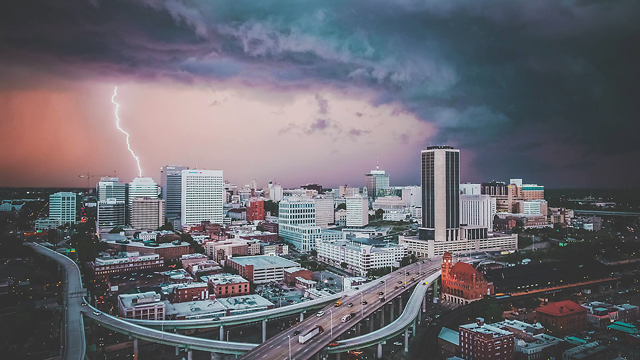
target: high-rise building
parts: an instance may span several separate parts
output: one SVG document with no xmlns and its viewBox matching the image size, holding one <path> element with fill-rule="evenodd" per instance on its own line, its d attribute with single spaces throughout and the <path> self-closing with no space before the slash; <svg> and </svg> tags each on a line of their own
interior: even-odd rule
<svg viewBox="0 0 640 360">
<path fill-rule="evenodd" d="M 131 202 L 131 225 L 134 229 L 141 230 L 154 230 L 165 224 L 164 211 L 164 206 L 165 202 L 163 199 L 151 198 L 147 198 L 135 197 Z"/>
<path fill-rule="evenodd" d="M 375 170 L 371 170 L 369 174 L 365 174 L 366 178 L 366 183 L 367 193 L 370 197 L 375 199 L 380 196 L 380 192 L 389 189 L 389 177 L 384 170 L 379 170 L 377 165 Z"/>
<path fill-rule="evenodd" d="M 224 193 L 223 170 L 182 170 L 181 195 L 181 225 L 186 225 L 199 224 L 203 221 L 209 221 L 216 224 L 223 224 L 223 197 Z"/>
<path fill-rule="evenodd" d="M 459 150 L 449 146 L 432 146 L 422 151 L 422 194 L 423 198 L 422 215 L 422 226 L 419 230 L 420 239 L 424 240 L 447 241 L 457 241 L 460 236 L 459 185 Z"/>
<path fill-rule="evenodd" d="M 354 195 L 346 198 L 346 209 L 347 213 L 346 226 L 349 227 L 360 227 L 368 225 L 368 199 L 360 195 Z"/>
<path fill-rule="evenodd" d="M 401 198 L 405 203 L 407 207 L 417 207 L 422 206 L 422 192 L 420 186 L 407 186 L 401 189 Z"/>
<path fill-rule="evenodd" d="M 132 182 L 128 184 L 127 208 L 129 216 L 129 223 L 131 223 L 132 211 L 132 203 L 135 198 L 158 199 L 158 185 L 152 178 L 148 177 L 138 177 L 134 178 Z"/>
<path fill-rule="evenodd" d="M 96 186 L 97 196 L 97 201 L 105 201 L 108 199 L 115 199 L 126 203 L 126 185 L 120 182 L 117 177 L 103 177 Z"/>
<path fill-rule="evenodd" d="M 259 200 L 254 198 L 249 200 L 249 205 L 246 209 L 246 217 L 247 221 L 251 222 L 259 220 L 265 220 L 264 200 Z"/>
<path fill-rule="evenodd" d="M 49 196 L 49 219 L 56 220 L 58 221 L 58 225 L 69 224 L 76 224 L 77 209 L 76 194 L 72 192 L 57 192 Z"/>
<path fill-rule="evenodd" d="M 316 226 L 316 210 L 314 200 L 306 197 L 296 197 L 284 198 L 279 204 L 279 234 L 283 239 L 291 244 L 300 251 L 309 251 L 315 247 L 315 240 L 319 237 L 321 230 L 320 226 Z"/>
<path fill-rule="evenodd" d="M 122 227 L 126 225 L 126 201 L 110 198 L 105 200 L 99 200 L 97 204 L 97 215 L 98 227 L 101 229 L 107 229 L 117 227 Z"/>
<path fill-rule="evenodd" d="M 496 214 L 496 198 L 486 195 L 470 195 L 460 194 L 460 220 L 462 224 L 469 225 L 482 226 L 492 230 L 494 217 Z"/>
<path fill-rule="evenodd" d="M 265 190 L 265 197 L 267 197 L 271 200 L 275 202 L 278 202 L 282 200 L 283 196 L 283 189 L 281 185 L 279 184 L 274 184 L 270 181 L 268 184 L 267 188 Z"/>
<path fill-rule="evenodd" d="M 170 221 L 181 218 L 180 214 L 181 210 L 182 182 L 182 171 L 190 169 L 188 167 L 177 165 L 168 165 L 161 168 L 161 182 L 163 198 L 165 201 L 165 217 L 166 221 Z"/>
<path fill-rule="evenodd" d="M 334 224 L 334 197 L 321 195 L 313 198 L 315 204 L 316 218 L 316 225 L 322 228 L 328 228 L 329 224 Z"/>
</svg>

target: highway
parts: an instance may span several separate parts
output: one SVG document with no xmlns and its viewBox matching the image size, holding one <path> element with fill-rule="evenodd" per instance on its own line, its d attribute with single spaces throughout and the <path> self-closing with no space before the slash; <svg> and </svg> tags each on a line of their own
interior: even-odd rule
<svg viewBox="0 0 640 360">
<path fill-rule="evenodd" d="M 339 336 L 380 308 L 387 302 L 396 297 L 413 286 L 422 283 L 422 287 L 417 288 L 417 293 L 424 295 L 428 286 L 423 284 L 428 277 L 437 278 L 441 262 L 436 259 L 423 263 L 419 262 L 400 269 L 366 285 L 361 286 L 359 291 L 352 291 L 342 296 L 342 306 L 329 305 L 322 309 L 324 315 L 319 317 L 315 315 L 310 316 L 304 321 L 273 337 L 244 355 L 242 359 L 252 360 L 283 359 L 294 359 L 307 359 L 319 352 Z M 298 335 L 292 335 L 298 331 L 303 334 L 317 325 L 324 329 L 323 333 L 316 336 L 305 344 L 298 343 Z M 419 309 L 423 298 L 413 298 L 409 309 Z M 367 346 L 368 339 L 361 343 L 357 340 L 353 339 L 346 343 L 356 347 Z M 340 318 L 348 314 L 353 314 L 353 319 L 343 323 Z M 379 302 L 379 292 L 385 293 L 385 302 Z M 399 283 L 403 283 L 408 282 L 404 290 Z M 366 301 L 367 305 L 362 305 L 362 301 Z M 348 307 L 349 303 L 353 303 L 353 307 Z M 417 279 L 412 282 L 410 278 Z M 377 328 L 380 324 L 374 324 Z M 341 341 L 337 341 L 339 347 Z M 405 275 L 407 271 L 410 275 Z M 401 330 L 407 327 L 403 326 Z"/>
<path fill-rule="evenodd" d="M 40 254 L 48 257 L 54 260 L 60 264 L 64 270 L 65 276 L 63 280 L 64 286 L 64 323 L 65 327 L 64 332 L 64 342 L 61 359 L 76 360 L 85 358 L 86 352 L 86 343 L 84 329 L 84 324 L 81 310 L 82 308 L 83 296 L 86 295 L 86 290 L 82 286 L 80 270 L 75 262 L 71 259 L 50 249 L 40 245 L 32 243 L 25 243 Z"/>
</svg>

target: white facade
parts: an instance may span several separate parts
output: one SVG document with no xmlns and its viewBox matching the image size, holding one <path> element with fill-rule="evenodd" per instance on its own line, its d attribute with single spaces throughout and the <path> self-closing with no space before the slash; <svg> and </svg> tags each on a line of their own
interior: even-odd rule
<svg viewBox="0 0 640 360">
<path fill-rule="evenodd" d="M 405 203 L 407 207 L 413 207 L 422 205 L 422 191 L 420 186 L 407 186 L 402 189 L 402 199 Z"/>
<path fill-rule="evenodd" d="M 49 196 L 49 219 L 53 219 L 58 221 L 58 225 L 68 224 L 75 224 L 76 222 L 77 211 L 76 194 L 72 192 L 58 192 Z"/>
<path fill-rule="evenodd" d="M 360 191 L 360 189 L 356 187 L 352 187 L 345 185 L 343 186 L 339 186 L 339 190 L 338 193 L 339 197 L 346 197 L 358 195 Z"/>
<path fill-rule="evenodd" d="M 347 212 L 346 210 L 342 209 L 335 211 L 335 222 L 337 226 L 342 226 L 342 227 L 346 226 Z"/>
<path fill-rule="evenodd" d="M 421 257 L 431 258 L 441 256 L 446 252 L 450 252 L 456 254 L 465 254 L 476 252 L 517 250 L 518 238 L 517 234 L 501 234 L 497 235 L 493 234 L 489 234 L 488 238 L 471 240 L 465 239 L 445 242 L 430 240 L 420 240 L 414 237 L 409 237 L 399 236 L 399 244 L 407 244 L 409 253 Z"/>
<path fill-rule="evenodd" d="M 405 201 L 401 198 L 397 196 L 386 196 L 382 197 L 378 197 L 373 203 L 372 206 L 373 210 L 383 209 L 385 212 L 389 211 L 404 212 L 407 206 Z"/>
<path fill-rule="evenodd" d="M 274 184 L 271 182 L 269 182 L 265 192 L 264 196 L 275 202 L 280 202 L 283 198 L 283 189 L 281 185 L 279 184 Z"/>
<path fill-rule="evenodd" d="M 478 184 L 466 183 L 464 184 L 460 184 L 460 194 L 469 195 L 481 195 L 481 184 Z"/>
<path fill-rule="evenodd" d="M 224 191 L 223 170 L 182 170 L 181 225 L 199 224 L 203 221 L 209 221 L 216 224 L 223 224 L 223 201 Z"/>
<path fill-rule="evenodd" d="M 328 225 L 334 223 L 334 201 L 333 197 L 323 196 L 316 196 L 313 200 L 315 204 L 316 216 L 316 225 L 322 228 L 328 228 Z"/>
<path fill-rule="evenodd" d="M 460 220 L 461 224 L 481 226 L 485 227 L 491 230 L 493 229 L 493 220 L 496 213 L 496 198 L 488 195 L 468 195 L 460 194 Z"/>
<path fill-rule="evenodd" d="M 314 200 L 306 197 L 295 196 L 283 199 L 279 204 L 279 235 L 286 241 L 294 245 L 297 250 L 307 252 L 315 248 L 315 242 L 320 237 L 321 229 L 316 223 L 316 209 Z"/>
<path fill-rule="evenodd" d="M 164 207 L 165 201 L 161 199 L 139 198 L 133 198 L 131 205 L 131 226 L 137 230 L 155 230 L 165 224 L 164 211 Z"/>
<path fill-rule="evenodd" d="M 346 198 L 347 217 L 346 222 L 346 226 L 351 227 L 360 227 L 368 225 L 368 199 L 359 195 L 355 196 L 351 196 Z"/>
<path fill-rule="evenodd" d="M 401 259 L 407 255 L 407 245 L 392 245 L 388 247 L 377 247 L 344 241 L 331 241 L 319 240 L 317 244 L 318 260 L 340 268 L 342 263 L 348 263 L 347 268 L 359 275 L 366 276 L 368 271 L 375 269 L 386 267 L 399 267 Z"/>
<path fill-rule="evenodd" d="M 108 199 L 115 199 L 119 201 L 126 201 L 126 184 L 120 183 L 118 177 L 103 177 L 96 186 L 97 194 L 97 201 L 105 201 Z"/>
<path fill-rule="evenodd" d="M 161 295 L 151 291 L 137 294 L 123 294 L 118 296 L 118 307 L 119 315 L 125 318 L 151 320 L 165 320 L 165 303 L 161 301 Z"/>
<path fill-rule="evenodd" d="M 158 197 L 159 189 L 158 185 L 152 178 L 148 177 L 137 177 L 139 178 L 134 178 L 132 182 L 128 184 L 128 191 L 127 202 L 129 217 L 129 223 L 131 223 L 132 209 L 132 203 L 134 199 L 139 198 L 157 199 Z"/>
<path fill-rule="evenodd" d="M 56 229 L 59 225 L 59 221 L 56 219 L 43 218 L 35 219 L 34 228 L 36 231 L 40 230 L 42 231 L 52 229 Z"/>
</svg>

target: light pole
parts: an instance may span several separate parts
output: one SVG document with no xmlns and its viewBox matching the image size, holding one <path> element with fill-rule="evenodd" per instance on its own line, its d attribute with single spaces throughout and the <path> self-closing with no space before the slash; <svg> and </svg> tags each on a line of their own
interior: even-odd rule
<svg viewBox="0 0 640 360">
<path fill-rule="evenodd" d="M 331 339 L 333 339 L 333 331 L 332 333 L 333 327 L 333 321 L 332 310 L 328 310 L 330 311 L 330 315 L 331 327 L 330 329 Z"/>
<path fill-rule="evenodd" d="M 291 355 L 291 345 L 290 343 L 291 337 L 292 336 L 288 335 L 288 339 L 289 353 L 289 360 L 292 360 Z"/>
</svg>

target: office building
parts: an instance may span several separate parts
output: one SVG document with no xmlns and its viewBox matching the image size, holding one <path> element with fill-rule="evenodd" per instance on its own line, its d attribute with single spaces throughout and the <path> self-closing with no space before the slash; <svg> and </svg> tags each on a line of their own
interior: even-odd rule
<svg viewBox="0 0 640 360">
<path fill-rule="evenodd" d="M 108 229 L 116 227 L 124 227 L 126 224 L 126 204 L 124 200 L 119 200 L 112 198 L 98 201 L 97 206 L 97 221 L 99 229 Z"/>
<path fill-rule="evenodd" d="M 57 229 L 60 224 L 58 219 L 42 218 L 40 218 L 35 220 L 34 225 L 34 229 L 37 231 L 43 231 L 51 229 Z"/>
<path fill-rule="evenodd" d="M 448 241 L 457 241 L 460 237 L 460 221 L 459 161 L 460 155 L 459 150 L 449 146 L 432 146 L 422 151 L 422 181 L 423 211 L 422 226 L 419 230 L 419 239 L 424 240 L 433 240 L 437 242 Z"/>
<path fill-rule="evenodd" d="M 343 198 L 346 197 L 358 195 L 360 192 L 359 188 L 357 188 L 351 187 L 347 185 L 342 185 L 344 186 L 339 186 L 339 192 L 338 190 L 339 197 Z"/>
<path fill-rule="evenodd" d="M 477 318 L 476 322 L 459 326 L 459 342 L 461 355 L 462 359 L 471 360 L 489 359 L 496 360 L 510 360 L 514 359 L 515 353 L 515 338 L 514 334 L 510 332 L 493 325 L 485 324 L 483 318 Z"/>
<path fill-rule="evenodd" d="M 148 292 L 131 294 L 122 294 L 118 296 L 118 312 L 121 317 L 132 319 L 153 320 L 164 320 L 165 303 L 161 299 L 161 295 L 153 291 Z"/>
<path fill-rule="evenodd" d="M 320 195 L 313 198 L 314 203 L 315 207 L 316 217 L 316 225 L 322 228 L 328 228 L 330 224 L 334 224 L 334 199 L 332 196 Z"/>
<path fill-rule="evenodd" d="M 464 183 L 466 184 L 460 184 L 460 194 L 463 195 L 478 195 L 482 194 L 482 185 L 480 184 Z"/>
<path fill-rule="evenodd" d="M 168 297 L 172 303 L 181 303 L 185 302 L 202 300 L 206 300 L 210 298 L 209 289 L 209 285 L 205 282 L 193 282 L 189 283 L 174 284 L 170 286 L 170 293 Z"/>
<path fill-rule="evenodd" d="M 482 226 L 488 228 L 489 230 L 493 230 L 493 221 L 496 214 L 496 199 L 488 195 L 470 195 L 460 194 L 460 218 L 461 224 L 469 225 Z"/>
<path fill-rule="evenodd" d="M 381 196 L 374 201 L 372 205 L 372 209 L 375 210 L 381 209 L 387 212 L 404 212 L 408 207 L 405 200 L 397 196 Z"/>
<path fill-rule="evenodd" d="M 401 189 L 401 197 L 407 207 L 418 207 L 422 206 L 422 191 L 420 186 L 407 186 Z"/>
<path fill-rule="evenodd" d="M 336 226 L 342 227 L 346 226 L 347 212 L 346 210 L 342 209 L 335 211 L 334 217 Z"/>
<path fill-rule="evenodd" d="M 135 271 L 147 269 L 156 269 L 164 267 L 164 260 L 157 254 L 142 255 L 138 252 L 133 251 L 121 253 L 115 256 L 105 256 L 97 258 L 91 263 L 91 266 L 94 279 L 99 282 L 107 279 L 108 276 L 119 273 Z"/>
<path fill-rule="evenodd" d="M 265 220 L 264 200 L 259 200 L 254 198 L 249 200 L 249 204 L 246 209 L 246 220 L 249 222 Z"/>
<path fill-rule="evenodd" d="M 118 201 L 126 202 L 127 198 L 126 191 L 126 185 L 120 182 L 117 177 L 102 177 L 96 186 L 97 197 L 97 201 L 105 201 L 108 199 L 114 199 Z"/>
<path fill-rule="evenodd" d="M 376 170 L 371 170 L 369 174 L 365 174 L 366 178 L 366 186 L 367 192 L 370 197 L 374 199 L 381 195 L 384 196 L 387 189 L 389 189 L 389 177 L 384 170 L 379 170 L 379 166 L 376 166 Z"/>
<path fill-rule="evenodd" d="M 164 210 L 165 200 L 154 198 L 142 198 L 138 197 L 131 200 L 131 225 L 133 229 L 140 230 L 154 230 L 164 225 L 165 221 L 164 214 Z"/>
<path fill-rule="evenodd" d="M 281 185 L 279 184 L 274 184 L 270 181 L 267 186 L 264 190 L 264 196 L 275 202 L 280 202 L 283 198 L 283 189 Z"/>
<path fill-rule="evenodd" d="M 75 224 L 77 217 L 77 209 L 76 194 L 72 192 L 57 192 L 49 196 L 49 219 L 56 220 L 58 221 L 58 225 L 71 224 Z"/>
<path fill-rule="evenodd" d="M 368 199 L 360 195 L 355 195 L 346 198 L 346 209 L 347 213 L 346 226 L 349 227 L 362 227 L 368 225 Z"/>
<path fill-rule="evenodd" d="M 227 261 L 227 265 L 238 271 L 239 275 L 252 283 L 256 284 L 284 281 L 284 270 L 293 267 L 299 267 L 301 264 L 276 256 L 265 256 L 259 255 L 257 256 L 237 257 L 229 258 Z"/>
<path fill-rule="evenodd" d="M 159 189 L 157 184 L 152 178 L 146 177 L 138 177 L 134 178 L 132 182 L 128 184 L 127 203 L 128 223 L 131 224 L 131 213 L 132 203 L 134 199 L 139 198 L 158 199 L 158 191 Z"/>
<path fill-rule="evenodd" d="M 340 268 L 343 262 L 347 264 L 347 269 L 353 273 L 360 276 L 366 276 L 368 272 L 379 268 L 392 267 L 399 267 L 403 257 L 407 255 L 407 246 L 402 244 L 398 245 L 391 245 L 384 247 L 377 247 L 341 240 L 338 241 L 334 240 L 330 241 L 318 240 L 317 244 L 318 260 L 333 266 Z"/>
<path fill-rule="evenodd" d="M 292 245 L 299 251 L 306 252 L 315 249 L 316 241 L 320 236 L 322 229 L 316 225 L 316 213 L 315 202 L 312 198 L 297 196 L 284 198 L 279 204 L 279 235 L 288 243 Z"/>
<path fill-rule="evenodd" d="M 111 241 L 109 240 L 104 242 L 111 248 L 123 252 L 138 252 L 144 255 L 157 254 L 166 261 L 180 259 L 184 255 L 190 253 L 190 247 L 189 243 L 176 240 L 172 242 L 159 244 L 153 241 L 135 241 L 121 240 Z"/>
<path fill-rule="evenodd" d="M 168 165 L 161 168 L 161 179 L 162 195 L 165 202 L 165 217 L 166 221 L 171 222 L 177 219 L 181 219 L 181 208 L 182 186 L 182 171 L 190 169 L 188 167 L 177 165 Z"/>
<path fill-rule="evenodd" d="M 223 197 L 224 191 L 223 170 L 182 170 L 181 216 L 181 225 L 186 225 L 199 224 L 203 221 L 219 224 L 223 224 Z"/>
</svg>

